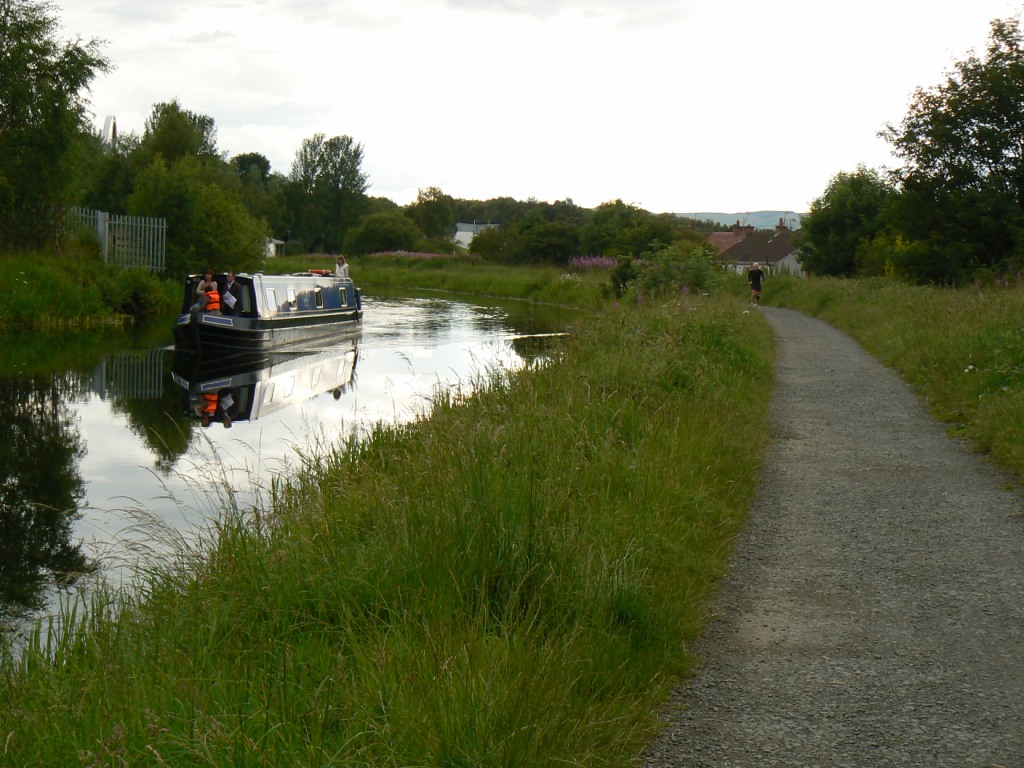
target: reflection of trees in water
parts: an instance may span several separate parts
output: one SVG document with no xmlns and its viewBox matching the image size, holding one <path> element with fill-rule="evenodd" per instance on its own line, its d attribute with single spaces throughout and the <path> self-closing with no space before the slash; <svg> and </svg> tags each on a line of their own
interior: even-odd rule
<svg viewBox="0 0 1024 768">
<path fill-rule="evenodd" d="M 85 453 L 85 447 L 74 420 L 74 413 L 68 404 L 82 396 L 85 386 L 81 379 L 72 375 L 41 375 L 18 379 L 0 379 L 0 422 L 5 426 L 0 441 L 0 616 L 40 607 L 44 589 L 54 580 L 73 581 L 77 575 L 88 569 L 88 562 L 79 547 L 71 544 L 72 525 L 79 512 L 79 504 L 84 496 L 84 484 L 79 472 L 79 462 Z"/>
<path fill-rule="evenodd" d="M 139 354 L 105 358 L 105 366 L 115 360 L 120 364 L 107 370 L 104 382 L 104 396 L 110 398 L 112 411 L 125 415 L 130 431 L 141 438 L 156 458 L 156 468 L 164 475 L 171 473 L 180 457 L 186 452 L 191 441 L 192 422 L 181 415 L 180 391 L 178 386 L 169 383 L 172 355 L 163 353 L 162 348 Z M 122 375 L 129 370 L 136 382 L 143 381 L 143 387 L 128 387 Z"/>
<path fill-rule="evenodd" d="M 538 363 L 541 363 L 551 358 L 561 342 L 560 337 L 552 335 L 543 335 L 541 336 L 522 336 L 514 337 L 510 340 L 512 347 L 528 368 Z"/>
</svg>

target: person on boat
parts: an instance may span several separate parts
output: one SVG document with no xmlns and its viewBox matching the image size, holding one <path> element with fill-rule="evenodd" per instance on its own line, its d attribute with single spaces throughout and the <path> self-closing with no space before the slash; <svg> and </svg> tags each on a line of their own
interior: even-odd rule
<svg viewBox="0 0 1024 768">
<path fill-rule="evenodd" d="M 199 418 L 201 424 L 204 428 L 209 426 L 219 406 L 219 394 L 212 392 L 206 392 L 198 395 L 193 401 L 193 410 Z"/>
<path fill-rule="evenodd" d="M 235 281 L 235 272 L 228 272 L 225 285 L 221 297 L 221 314 L 233 316 L 238 315 L 242 298 L 242 286 Z"/>
<path fill-rule="evenodd" d="M 201 300 L 212 285 L 216 288 L 216 282 L 214 279 L 212 269 L 207 269 L 204 273 L 203 277 L 196 286 L 195 293 L 195 297 L 197 301 Z"/>
<path fill-rule="evenodd" d="M 220 291 L 215 282 L 212 287 L 208 288 L 203 299 L 201 299 L 201 310 L 208 312 L 220 311 L 221 307 Z"/>
<path fill-rule="evenodd" d="M 192 306 L 193 310 L 214 311 L 220 309 L 220 293 L 218 285 L 214 278 L 212 270 L 208 269 L 196 287 L 196 303 Z"/>
<path fill-rule="evenodd" d="M 339 255 L 336 261 L 335 276 L 343 278 L 349 278 L 349 268 L 344 255 Z"/>
<path fill-rule="evenodd" d="M 221 410 L 222 422 L 225 429 L 231 428 L 233 421 L 235 401 L 233 393 L 230 389 L 224 389 L 219 392 L 219 406 Z"/>
</svg>

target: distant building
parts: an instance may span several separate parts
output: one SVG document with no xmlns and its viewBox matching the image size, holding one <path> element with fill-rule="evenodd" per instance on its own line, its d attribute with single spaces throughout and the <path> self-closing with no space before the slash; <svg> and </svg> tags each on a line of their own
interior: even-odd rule
<svg viewBox="0 0 1024 768">
<path fill-rule="evenodd" d="M 742 241 L 742 240 L 755 231 L 754 226 L 743 226 L 737 221 L 733 226 L 731 231 L 723 232 L 714 232 L 708 236 L 708 241 L 718 249 L 720 255 Z"/>
<path fill-rule="evenodd" d="M 286 242 L 273 238 L 265 238 L 265 258 L 274 258 L 283 255 L 283 249 Z"/>
<path fill-rule="evenodd" d="M 101 139 L 104 150 L 109 151 L 117 148 L 117 128 L 115 116 L 107 116 L 105 120 L 102 132 Z"/>
<path fill-rule="evenodd" d="M 778 272 L 786 272 L 797 275 L 804 275 L 797 258 L 799 248 L 793 243 L 792 231 L 781 217 L 774 230 L 756 230 L 751 227 L 741 227 L 738 221 L 731 232 L 723 233 L 714 233 L 708 237 L 708 241 L 719 249 L 719 263 L 729 267 L 739 274 L 743 274 L 750 269 L 753 263 L 758 262 L 767 273 Z"/>
<path fill-rule="evenodd" d="M 454 238 L 457 244 L 464 248 L 469 248 L 473 238 L 480 232 L 490 228 L 497 227 L 498 223 L 473 221 L 474 222 L 457 222 L 455 236 Z"/>
</svg>

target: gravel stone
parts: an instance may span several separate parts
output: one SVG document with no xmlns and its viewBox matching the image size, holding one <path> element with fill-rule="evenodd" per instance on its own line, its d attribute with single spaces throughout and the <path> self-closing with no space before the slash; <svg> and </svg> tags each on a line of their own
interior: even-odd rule
<svg viewBox="0 0 1024 768">
<path fill-rule="evenodd" d="M 1024 766 L 1024 501 L 1012 478 L 946 432 L 899 376 L 870 357 L 852 339 L 822 322 L 788 309 L 761 308 L 777 335 L 776 387 L 771 398 L 772 438 L 747 525 L 739 537 L 708 628 L 693 650 L 702 661 L 697 674 L 674 691 L 663 713 L 667 728 L 639 762 L 646 768 L 677 766 L 908 768 Z"/>
</svg>

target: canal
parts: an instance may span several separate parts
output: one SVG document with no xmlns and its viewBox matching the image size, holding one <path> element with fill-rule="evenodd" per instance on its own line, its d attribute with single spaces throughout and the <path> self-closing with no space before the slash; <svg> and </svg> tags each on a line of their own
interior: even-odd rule
<svg viewBox="0 0 1024 768">
<path fill-rule="evenodd" d="M 435 392 L 456 386 L 470 392 L 493 370 L 521 368 L 547 358 L 553 338 L 570 327 L 573 311 L 514 302 L 476 302 L 438 296 L 364 296 L 365 317 L 360 329 L 296 352 L 200 362 L 176 353 L 162 335 L 148 342 L 134 341 L 130 333 L 94 346 L 78 338 L 72 355 L 49 354 L 62 344 L 39 345 L 38 340 L 8 341 L 0 363 L 0 538 L 0 632 L 17 634 L 37 618 L 57 615 L 61 605 L 80 601 L 100 582 L 131 587 L 140 573 L 212 528 L 223 508 L 254 509 L 265 505 L 275 482 L 319 453 L 379 424 L 402 424 L 427 414 Z"/>
</svg>

